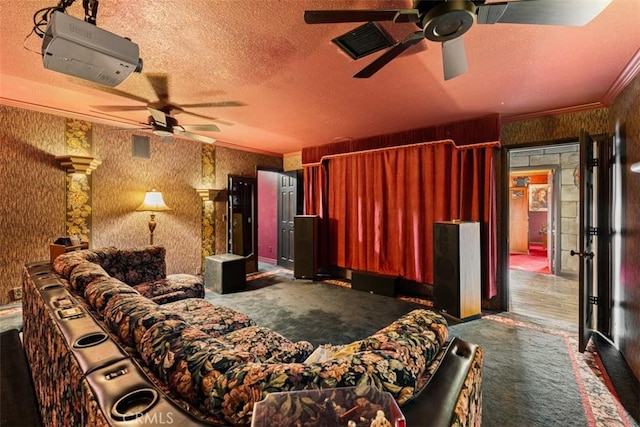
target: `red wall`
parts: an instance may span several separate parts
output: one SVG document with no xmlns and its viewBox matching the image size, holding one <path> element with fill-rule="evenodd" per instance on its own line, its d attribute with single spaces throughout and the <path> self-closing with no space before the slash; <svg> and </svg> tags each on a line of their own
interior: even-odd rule
<svg viewBox="0 0 640 427">
<path fill-rule="evenodd" d="M 279 174 L 275 172 L 263 171 L 258 171 L 258 256 L 259 260 L 273 263 L 277 263 L 277 199 L 277 186 Z"/>
</svg>

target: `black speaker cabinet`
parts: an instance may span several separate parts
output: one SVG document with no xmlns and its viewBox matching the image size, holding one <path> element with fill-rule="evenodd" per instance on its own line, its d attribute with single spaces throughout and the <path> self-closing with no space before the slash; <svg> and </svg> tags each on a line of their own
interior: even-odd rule
<svg viewBox="0 0 640 427">
<path fill-rule="evenodd" d="M 363 271 L 352 271 L 351 289 L 358 290 L 391 297 L 395 297 L 396 295 L 398 276 L 392 276 L 384 275 Z"/>
<path fill-rule="evenodd" d="M 433 228 L 433 256 L 434 286 L 433 295 L 435 308 L 440 311 L 463 321 L 478 318 L 481 314 L 481 280 L 480 227 L 478 222 L 456 222 L 435 222 Z"/>
<path fill-rule="evenodd" d="M 246 258 L 242 256 L 229 253 L 205 257 L 204 283 L 206 287 L 218 293 L 222 294 L 240 291 L 246 289 Z"/>
<path fill-rule="evenodd" d="M 294 217 L 294 278 L 315 279 L 318 268 L 318 251 L 317 247 L 318 243 L 318 217 L 315 215 L 299 215 Z"/>
</svg>

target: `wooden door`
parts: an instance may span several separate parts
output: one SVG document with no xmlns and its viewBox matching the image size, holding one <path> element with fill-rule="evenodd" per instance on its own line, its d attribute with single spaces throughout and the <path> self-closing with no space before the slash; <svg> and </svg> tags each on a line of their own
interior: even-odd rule
<svg viewBox="0 0 640 427">
<path fill-rule="evenodd" d="M 528 191 L 527 187 L 511 187 L 509 195 L 510 204 L 509 207 L 509 243 L 510 253 L 515 253 L 528 254 L 529 240 L 528 232 L 529 228 L 528 207 Z"/>
<path fill-rule="evenodd" d="M 556 215 L 556 207 L 557 199 L 555 189 L 555 170 L 549 170 L 547 177 L 548 190 L 547 197 L 548 204 L 547 215 L 547 232 L 545 237 L 547 244 L 547 259 L 549 272 L 556 275 L 555 260 L 555 244 L 554 235 Z"/>
<path fill-rule="evenodd" d="M 278 253 L 277 264 L 289 269 L 293 269 L 294 265 L 294 218 L 297 213 L 297 177 L 293 174 L 280 174 L 278 182 Z"/>
<path fill-rule="evenodd" d="M 580 191 L 579 246 L 578 251 L 571 250 L 571 256 L 580 256 L 579 270 L 579 351 L 583 353 L 593 330 L 593 307 L 591 302 L 596 290 L 594 284 L 594 269 L 593 260 L 594 256 L 593 247 L 593 235 L 590 231 L 594 229 L 594 167 L 597 163 L 594 158 L 594 141 L 588 133 L 583 130 L 580 135 L 580 173 L 579 177 Z"/>
</svg>

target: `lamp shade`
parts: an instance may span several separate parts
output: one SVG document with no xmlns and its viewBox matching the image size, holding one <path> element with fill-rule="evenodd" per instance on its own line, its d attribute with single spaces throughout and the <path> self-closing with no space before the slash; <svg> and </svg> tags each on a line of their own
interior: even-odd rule
<svg viewBox="0 0 640 427">
<path fill-rule="evenodd" d="M 154 189 L 154 190 L 145 193 L 145 197 L 143 203 L 135 210 L 140 211 L 165 211 L 172 210 L 165 203 L 163 199 L 162 193 Z"/>
</svg>

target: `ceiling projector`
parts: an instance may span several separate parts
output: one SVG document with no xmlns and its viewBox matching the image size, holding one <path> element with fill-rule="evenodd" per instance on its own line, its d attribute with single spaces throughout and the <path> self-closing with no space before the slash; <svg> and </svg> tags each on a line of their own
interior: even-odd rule
<svg viewBox="0 0 640 427">
<path fill-rule="evenodd" d="M 42 52 L 44 67 L 48 69 L 113 87 L 121 83 L 134 72 L 142 72 L 142 61 L 139 57 L 139 49 L 138 45 L 127 39 L 114 34 L 62 12 L 56 11 L 52 16 L 48 25 L 43 39 Z"/>
</svg>

